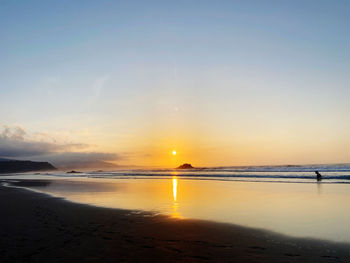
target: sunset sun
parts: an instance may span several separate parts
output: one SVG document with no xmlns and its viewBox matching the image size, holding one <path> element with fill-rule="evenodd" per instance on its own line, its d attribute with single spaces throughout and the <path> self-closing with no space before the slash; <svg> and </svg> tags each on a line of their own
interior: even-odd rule
<svg viewBox="0 0 350 263">
<path fill-rule="evenodd" d="M 173 156 L 176 156 L 177 153 L 176 150 L 173 150 L 172 153 Z"/>
</svg>

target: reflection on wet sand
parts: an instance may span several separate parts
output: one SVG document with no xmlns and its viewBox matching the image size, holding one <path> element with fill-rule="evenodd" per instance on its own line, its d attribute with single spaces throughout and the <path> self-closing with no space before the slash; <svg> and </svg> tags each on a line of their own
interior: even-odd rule
<svg viewBox="0 0 350 263">
<path fill-rule="evenodd" d="M 177 202 L 177 190 L 178 180 L 176 176 L 175 175 L 172 179 L 173 191 L 173 196 L 174 202 Z"/>
<path fill-rule="evenodd" d="M 319 195 L 323 194 L 322 193 L 322 183 L 318 182 L 317 183 L 317 190 Z"/>
<path fill-rule="evenodd" d="M 52 180 L 50 184 L 40 182 L 22 185 L 27 187 L 68 199 L 72 201 L 106 207 L 148 211 L 165 214 L 175 218 L 189 218 L 209 220 L 239 224 L 252 227 L 257 227 L 295 236 L 320 238 L 341 241 L 350 241 L 350 232 L 348 225 L 350 214 L 348 207 L 350 200 L 350 194 L 348 185 L 342 184 L 310 184 L 279 183 L 229 182 L 225 181 L 184 179 L 173 173 L 172 177 L 157 179 L 150 178 L 130 179 L 114 179 L 84 178 Z"/>
<path fill-rule="evenodd" d="M 21 181 L 13 180 L 8 182 L 12 185 L 22 187 L 46 187 L 50 185 L 51 183 L 51 181 L 49 180 L 19 180 Z"/>
<path fill-rule="evenodd" d="M 179 205 L 178 201 L 177 203 L 178 186 L 178 178 L 175 176 L 173 176 L 172 181 L 173 196 L 173 200 L 172 211 L 173 209 L 171 216 L 175 218 L 182 218 L 182 217 L 178 211 Z"/>
</svg>

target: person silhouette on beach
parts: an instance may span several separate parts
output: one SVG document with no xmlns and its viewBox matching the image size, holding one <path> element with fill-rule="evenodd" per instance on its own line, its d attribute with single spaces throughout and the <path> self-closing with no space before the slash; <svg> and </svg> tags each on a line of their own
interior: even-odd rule
<svg viewBox="0 0 350 263">
<path fill-rule="evenodd" d="M 322 178 L 321 174 L 317 171 L 315 171 L 316 176 L 317 180 L 317 181 L 321 181 L 322 179 Z"/>
</svg>

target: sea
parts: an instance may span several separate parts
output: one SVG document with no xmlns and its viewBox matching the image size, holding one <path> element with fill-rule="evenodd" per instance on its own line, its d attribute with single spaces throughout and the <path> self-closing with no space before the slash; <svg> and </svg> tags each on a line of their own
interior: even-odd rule
<svg viewBox="0 0 350 263">
<path fill-rule="evenodd" d="M 330 165 L 324 164 L 326 165 L 292 165 L 270 166 L 241 166 L 207 167 L 188 169 L 121 169 L 113 171 L 91 171 L 77 174 L 57 173 L 52 173 L 51 176 L 62 176 L 98 178 L 122 178 L 145 177 L 158 178 L 176 176 L 183 178 L 190 178 L 194 180 L 203 180 L 207 179 L 212 180 L 238 181 L 257 182 L 269 182 L 292 183 L 314 183 L 316 178 L 315 171 L 318 171 L 322 176 L 322 183 L 350 183 L 350 164 L 334 164 Z"/>
<path fill-rule="evenodd" d="M 146 212 L 147 216 L 165 215 L 177 220 L 195 219 L 219 222 L 266 230 L 289 236 L 308 238 L 350 243 L 350 164 L 338 164 L 334 165 L 298 165 L 207 167 L 184 170 L 174 169 L 121 169 L 113 171 L 87 171 L 80 173 L 69 173 L 57 171 L 46 173 L 28 173 L 7 175 L 1 176 L 1 183 L 10 187 L 17 182 L 16 187 L 24 187 L 32 191 L 44 193 L 73 202 L 125 210 L 131 214 L 135 213 L 142 214 Z M 322 176 L 322 180 L 317 181 L 315 171 L 319 172 Z M 31 180 L 31 184 L 18 184 L 24 180 Z"/>
</svg>

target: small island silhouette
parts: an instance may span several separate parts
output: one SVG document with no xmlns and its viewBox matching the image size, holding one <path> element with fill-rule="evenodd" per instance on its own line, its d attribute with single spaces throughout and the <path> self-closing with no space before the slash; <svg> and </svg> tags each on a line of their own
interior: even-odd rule
<svg viewBox="0 0 350 263">
<path fill-rule="evenodd" d="M 71 171 L 65 172 L 68 174 L 81 173 L 81 172 L 73 170 Z"/>
<path fill-rule="evenodd" d="M 194 168 L 191 164 L 187 163 L 185 163 L 181 165 L 176 168 L 177 169 L 194 169 Z"/>
</svg>

